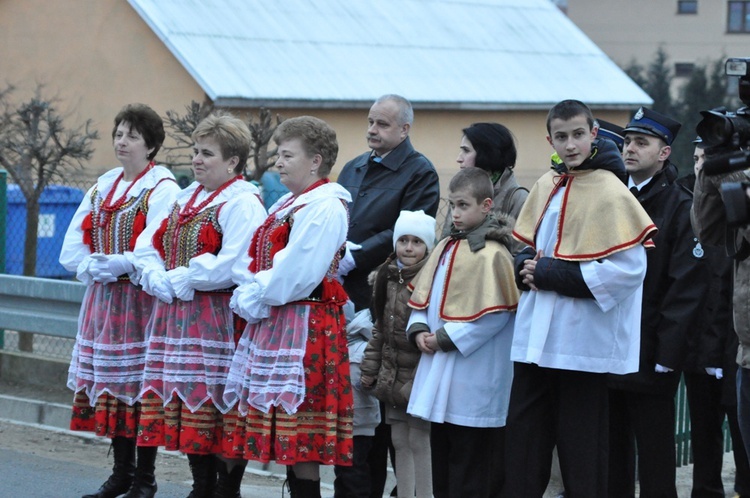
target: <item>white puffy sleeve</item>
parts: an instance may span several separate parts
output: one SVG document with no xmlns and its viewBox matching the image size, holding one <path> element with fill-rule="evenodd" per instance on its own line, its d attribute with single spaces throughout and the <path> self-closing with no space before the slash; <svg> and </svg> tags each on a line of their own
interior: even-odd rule
<svg viewBox="0 0 750 498">
<path fill-rule="evenodd" d="M 640 244 L 626 250 L 615 253 L 601 260 L 580 263 L 581 272 L 586 283 L 594 297 L 597 304 L 603 312 L 607 312 L 625 299 L 632 295 L 642 284 L 646 273 L 646 249 Z"/>
<path fill-rule="evenodd" d="M 63 241 L 59 258 L 59 262 L 68 271 L 76 272 L 79 279 L 83 281 L 86 268 L 91 253 L 88 245 L 84 243 L 82 224 L 84 219 L 92 211 L 91 200 L 92 192 L 95 186 L 92 186 L 86 193 L 78 207 L 66 231 Z"/>
<path fill-rule="evenodd" d="M 330 197 L 307 205 L 295 212 L 288 244 L 274 256 L 272 268 L 259 272 L 255 276 L 255 281 L 260 287 L 261 302 L 266 305 L 277 306 L 305 298 L 322 282 L 337 252 L 345 242 L 348 228 L 348 221 L 346 209 L 339 198 Z"/>
</svg>

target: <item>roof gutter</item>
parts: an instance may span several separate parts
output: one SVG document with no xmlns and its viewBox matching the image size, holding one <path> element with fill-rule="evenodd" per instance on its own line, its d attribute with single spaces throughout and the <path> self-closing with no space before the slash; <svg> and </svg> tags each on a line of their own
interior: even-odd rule
<svg viewBox="0 0 750 498">
<path fill-rule="evenodd" d="M 241 109 L 262 107 L 276 109 L 369 109 L 375 99 L 361 100 L 318 100 L 296 99 L 252 99 L 236 97 L 217 97 L 213 103 L 217 107 Z M 558 102 L 515 103 L 511 102 L 451 102 L 417 101 L 411 100 L 414 110 L 489 111 L 547 111 Z M 592 110 L 621 110 L 630 111 L 642 105 L 651 105 L 652 102 L 645 102 L 619 103 L 587 103 Z"/>
</svg>

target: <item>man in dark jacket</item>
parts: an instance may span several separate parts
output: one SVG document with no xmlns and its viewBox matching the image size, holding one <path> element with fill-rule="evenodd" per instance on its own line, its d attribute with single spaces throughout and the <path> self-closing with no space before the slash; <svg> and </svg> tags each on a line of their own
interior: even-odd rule
<svg viewBox="0 0 750 498">
<path fill-rule="evenodd" d="M 690 225 L 691 193 L 676 182 L 677 168 L 668 161 L 671 145 L 681 125 L 668 117 L 641 107 L 624 131 L 623 158 L 628 175 L 628 186 L 660 230 L 654 240 L 656 247 L 647 253 L 647 271 L 644 282 L 639 371 L 631 375 L 610 375 L 610 423 L 609 498 L 634 496 L 635 480 L 635 445 L 637 445 L 641 496 L 677 497 L 675 482 L 675 445 L 674 432 L 675 414 L 674 399 L 685 357 L 687 330 L 694 321 L 701 301 L 705 297 L 710 276 L 708 264 Z"/>
<path fill-rule="evenodd" d="M 346 254 L 341 260 L 340 273 L 344 278 L 344 287 L 358 310 L 369 307 L 372 291 L 367 278 L 374 269 L 385 261 L 392 251 L 393 226 L 402 210 L 416 211 L 421 210 L 434 217 L 438 208 L 440 191 L 437 172 L 429 160 L 413 148 L 408 136 L 413 120 L 413 111 L 408 99 L 395 95 L 384 95 L 373 104 L 368 115 L 367 142 L 371 150 L 348 162 L 339 175 L 338 182 L 350 192 L 353 199 L 349 206 L 350 221 Z"/>
<path fill-rule="evenodd" d="M 338 182 L 350 192 L 353 201 L 349 204 L 350 221 L 346 251 L 340 262 L 339 273 L 344 279 L 343 285 L 358 311 L 369 307 L 373 290 L 368 282 L 368 275 L 387 259 L 393 249 L 393 227 L 402 210 L 416 211 L 421 210 L 434 217 L 438 209 L 440 192 L 437 172 L 429 160 L 413 148 L 408 135 L 413 121 L 413 110 L 409 100 L 397 95 L 384 95 L 376 100 L 369 112 L 366 139 L 371 150 L 348 162 L 339 175 Z M 362 447 L 355 441 L 353 467 L 336 467 L 337 479 L 345 492 L 335 494 L 337 498 L 382 496 L 385 484 L 388 447 L 390 443 L 390 427 L 382 421 L 376 431 L 372 448 Z M 371 474 L 371 483 L 365 476 L 366 471 Z"/>
<path fill-rule="evenodd" d="M 724 434 L 723 425 L 725 414 L 730 430 L 735 467 L 734 490 L 741 498 L 750 498 L 750 469 L 738 423 L 736 382 L 738 338 L 734 331 L 732 316 L 732 259 L 728 257 L 723 247 L 702 245 L 712 271 L 708 293 L 702 304 L 699 316 L 689 329 L 687 355 L 683 370 L 690 415 L 690 430 L 693 459 L 693 480 L 692 495 L 698 497 L 724 496 L 722 473 L 724 450 Z M 698 136 L 693 157 L 695 174 L 677 180 L 692 191 L 696 177 L 705 159 L 704 145 Z"/>
</svg>

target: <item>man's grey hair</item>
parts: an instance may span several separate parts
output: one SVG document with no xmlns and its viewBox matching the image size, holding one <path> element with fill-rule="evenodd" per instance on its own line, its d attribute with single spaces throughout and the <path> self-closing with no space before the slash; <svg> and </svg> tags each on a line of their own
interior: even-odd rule
<svg viewBox="0 0 750 498">
<path fill-rule="evenodd" d="M 405 98 L 399 95 L 393 94 L 387 94 L 378 98 L 374 103 L 377 104 L 387 101 L 392 101 L 397 104 L 399 111 L 398 117 L 399 121 L 399 125 L 407 124 L 412 125 L 414 117 L 413 109 L 411 103 Z"/>
</svg>

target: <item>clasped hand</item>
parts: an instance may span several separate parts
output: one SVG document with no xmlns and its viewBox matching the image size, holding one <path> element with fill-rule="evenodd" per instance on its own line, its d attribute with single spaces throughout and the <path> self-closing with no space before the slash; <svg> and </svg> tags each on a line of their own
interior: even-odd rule
<svg viewBox="0 0 750 498">
<path fill-rule="evenodd" d="M 440 351 L 436 335 L 433 333 L 425 331 L 418 333 L 415 339 L 418 349 L 423 352 L 429 354 L 433 354 L 438 351 Z"/>
<path fill-rule="evenodd" d="M 108 255 L 101 253 L 95 253 L 91 254 L 91 261 L 88 267 L 88 272 L 91 276 L 93 281 L 105 284 L 116 282 L 119 276 L 129 273 L 133 271 L 133 266 L 128 260 L 126 256 L 122 254 L 112 254 Z"/>
<path fill-rule="evenodd" d="M 544 257 L 543 250 L 538 250 L 534 258 L 525 260 L 523 269 L 521 269 L 519 273 L 522 278 L 523 284 L 527 285 L 530 289 L 535 290 L 539 290 L 534 283 L 534 274 L 538 260 Z"/>
</svg>

